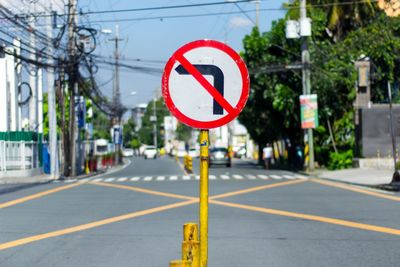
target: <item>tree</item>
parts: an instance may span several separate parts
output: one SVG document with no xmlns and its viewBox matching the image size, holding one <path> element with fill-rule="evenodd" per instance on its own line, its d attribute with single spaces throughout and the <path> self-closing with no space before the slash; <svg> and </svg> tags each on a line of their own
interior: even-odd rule
<svg viewBox="0 0 400 267">
<path fill-rule="evenodd" d="M 376 5 L 373 0 L 350 1 L 333 0 L 309 0 L 308 3 L 312 5 L 316 5 L 318 8 L 323 10 L 327 15 L 327 27 L 328 31 L 332 38 L 335 42 L 342 41 L 348 34 L 354 30 L 367 25 L 373 20 L 376 12 Z"/>
<path fill-rule="evenodd" d="M 139 138 L 141 143 L 146 144 L 153 144 L 153 136 L 154 136 L 153 132 L 154 122 L 151 121 L 151 117 L 153 116 L 154 112 L 154 106 L 153 101 L 149 101 L 146 111 L 142 119 L 142 125 L 139 131 Z M 165 116 L 168 116 L 169 112 L 164 103 L 163 99 L 161 98 L 156 101 L 156 119 L 158 147 L 159 148 L 163 147 L 164 136 L 162 135 L 164 124 L 163 126 Z"/>
<path fill-rule="evenodd" d="M 136 125 L 135 124 L 132 118 L 129 118 L 127 122 L 123 125 L 123 140 L 124 144 L 126 147 L 137 148 L 137 144 L 135 140 L 139 141 L 138 140 L 137 134 L 135 130 Z"/>
<path fill-rule="evenodd" d="M 192 136 L 192 128 L 182 123 L 179 123 L 176 130 L 176 134 L 177 140 L 184 141 L 186 145 L 187 144 L 188 144 Z"/>
</svg>

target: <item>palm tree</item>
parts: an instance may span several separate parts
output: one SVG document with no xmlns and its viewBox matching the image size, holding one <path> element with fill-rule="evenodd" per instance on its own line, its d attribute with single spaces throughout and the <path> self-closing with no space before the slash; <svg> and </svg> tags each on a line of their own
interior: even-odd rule
<svg viewBox="0 0 400 267">
<path fill-rule="evenodd" d="M 308 3 L 316 6 L 320 6 L 327 12 L 328 16 L 328 23 L 327 28 L 332 35 L 334 41 L 340 41 L 346 36 L 348 32 L 365 25 L 375 16 L 376 5 L 374 0 L 351 1 L 347 0 L 309 0 Z"/>
</svg>

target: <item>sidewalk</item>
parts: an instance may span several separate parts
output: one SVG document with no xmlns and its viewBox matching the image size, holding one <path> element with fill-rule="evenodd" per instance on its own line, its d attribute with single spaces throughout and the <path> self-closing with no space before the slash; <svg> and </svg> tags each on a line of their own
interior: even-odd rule
<svg viewBox="0 0 400 267">
<path fill-rule="evenodd" d="M 0 185 L 3 184 L 25 184 L 44 183 L 48 183 L 58 179 L 51 179 L 50 175 L 44 174 L 28 177 L 12 177 L 0 178 Z M 70 178 L 66 178 L 65 180 L 72 179 L 82 179 L 99 175 L 107 173 L 111 173 L 119 171 L 128 166 L 131 162 L 130 160 L 124 159 L 124 164 L 107 169 L 98 171 L 97 172 L 88 174 L 88 175 L 84 174 L 76 177 Z M 64 179 L 63 178 L 59 178 L 59 180 L 64 180 Z"/>
<path fill-rule="evenodd" d="M 349 169 L 332 171 L 324 170 L 317 170 L 313 175 L 318 178 L 356 185 L 371 187 L 391 191 L 400 191 L 400 183 L 395 183 L 391 184 L 392 181 L 393 171 L 389 170 L 381 169 L 358 169 Z"/>
</svg>

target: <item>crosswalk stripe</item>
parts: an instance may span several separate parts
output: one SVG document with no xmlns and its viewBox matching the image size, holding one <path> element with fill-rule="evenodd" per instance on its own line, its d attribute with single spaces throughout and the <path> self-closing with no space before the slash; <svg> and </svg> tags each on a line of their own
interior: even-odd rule
<svg viewBox="0 0 400 267">
<path fill-rule="evenodd" d="M 181 178 L 184 180 L 189 180 L 192 178 L 188 175 L 186 175 Z"/>
<path fill-rule="evenodd" d="M 122 178 L 120 178 L 116 181 L 120 182 L 124 182 L 127 181 L 128 178 L 124 177 Z"/>
<path fill-rule="evenodd" d="M 296 178 L 301 179 L 308 179 L 308 177 L 300 175 L 296 175 Z"/>
<path fill-rule="evenodd" d="M 140 177 L 133 177 L 129 180 L 134 182 L 136 181 L 139 181 L 140 179 Z"/>
<path fill-rule="evenodd" d="M 289 179 L 295 179 L 295 177 L 291 175 L 283 175 L 284 178 Z"/>
<path fill-rule="evenodd" d="M 155 179 L 158 181 L 164 181 L 166 177 L 164 176 L 159 176 Z"/>
<path fill-rule="evenodd" d="M 269 179 L 270 178 L 266 175 L 265 175 L 260 174 L 256 176 L 259 178 L 265 180 Z"/>
<path fill-rule="evenodd" d="M 144 181 L 150 181 L 154 178 L 150 176 L 146 176 L 148 177 L 144 177 L 143 180 Z"/>
<path fill-rule="evenodd" d="M 218 178 L 214 175 L 209 175 L 209 179 L 211 180 L 215 180 Z"/>
<path fill-rule="evenodd" d="M 67 183 L 72 183 L 77 181 L 77 179 L 69 179 L 64 181 Z"/>
<path fill-rule="evenodd" d="M 252 175 L 246 175 L 247 178 L 251 180 L 257 179 L 256 178 L 256 176 Z"/>
<path fill-rule="evenodd" d="M 97 178 L 91 181 L 95 182 L 98 182 L 103 181 L 103 178 Z"/>
<path fill-rule="evenodd" d="M 103 181 L 105 182 L 111 182 L 115 180 L 115 178 L 108 178 Z"/>
<path fill-rule="evenodd" d="M 174 181 L 178 180 L 178 176 L 171 176 L 170 175 L 169 180 Z"/>
<path fill-rule="evenodd" d="M 200 180 L 200 175 L 196 175 L 195 178 L 196 180 Z"/>
<path fill-rule="evenodd" d="M 233 179 L 234 178 L 238 180 L 242 180 L 243 178 L 243 176 L 239 175 L 233 175 Z"/>
<path fill-rule="evenodd" d="M 220 178 L 224 180 L 229 180 L 230 178 L 230 176 L 226 175 L 220 175 Z"/>
<path fill-rule="evenodd" d="M 282 177 L 278 175 L 268 175 L 273 179 L 278 179 L 278 180 L 282 179 Z"/>
<path fill-rule="evenodd" d="M 87 182 L 92 178 L 86 178 L 84 179 L 78 180 L 78 182 L 82 183 Z"/>
</svg>

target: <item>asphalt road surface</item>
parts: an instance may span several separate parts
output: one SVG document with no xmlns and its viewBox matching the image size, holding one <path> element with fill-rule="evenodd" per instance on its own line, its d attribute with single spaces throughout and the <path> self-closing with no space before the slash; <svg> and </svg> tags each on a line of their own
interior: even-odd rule
<svg viewBox="0 0 400 267">
<path fill-rule="evenodd" d="M 0 185 L 0 266 L 168 266 L 170 260 L 181 259 L 182 226 L 185 222 L 198 221 L 198 205 L 197 200 L 199 188 L 198 166 L 192 174 L 187 174 L 173 158 L 163 157 L 155 160 L 145 160 L 141 158 L 131 158 L 132 163 L 122 170 L 88 179 L 20 186 Z M 400 195 L 321 180 L 291 172 L 274 170 L 264 170 L 247 161 L 235 160 L 232 168 L 216 167 L 210 169 L 209 266 L 400 266 Z M 198 165 L 198 160 L 194 160 L 194 166 Z"/>
</svg>

